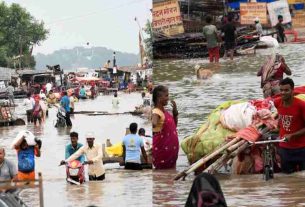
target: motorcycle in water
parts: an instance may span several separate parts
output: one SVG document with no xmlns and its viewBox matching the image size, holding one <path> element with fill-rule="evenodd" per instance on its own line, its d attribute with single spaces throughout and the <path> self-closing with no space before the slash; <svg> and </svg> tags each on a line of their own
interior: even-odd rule
<svg viewBox="0 0 305 207">
<path fill-rule="evenodd" d="M 84 165 L 87 164 L 86 162 L 82 163 L 81 162 L 77 160 L 75 160 L 68 162 L 66 165 L 66 176 L 67 176 L 66 180 L 72 184 L 80 185 L 81 184 L 85 182 L 85 176 Z"/>
<path fill-rule="evenodd" d="M 61 127 L 65 127 L 66 125 L 66 113 L 64 108 L 63 107 L 59 107 L 58 109 L 57 116 L 56 114 L 57 118 L 55 126 L 56 128 Z"/>
</svg>

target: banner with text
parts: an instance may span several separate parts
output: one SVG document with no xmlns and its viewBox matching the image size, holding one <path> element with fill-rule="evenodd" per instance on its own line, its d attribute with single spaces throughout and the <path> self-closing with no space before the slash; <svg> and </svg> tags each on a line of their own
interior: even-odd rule
<svg viewBox="0 0 305 207">
<path fill-rule="evenodd" d="M 291 22 L 291 17 L 289 9 L 289 5 L 288 5 L 287 1 L 275 1 L 277 2 L 268 3 L 267 8 L 268 6 L 269 18 L 270 16 L 271 25 L 274 26 L 278 23 L 278 15 L 282 15 L 283 17 L 283 24 Z"/>
<path fill-rule="evenodd" d="M 163 33 L 169 36 L 184 33 L 183 21 L 181 16 L 179 4 L 177 0 L 171 1 L 173 0 L 169 1 L 161 2 L 157 3 L 153 3 L 152 20 L 152 27 L 155 32 Z"/>
<path fill-rule="evenodd" d="M 254 21 L 257 17 L 258 18 L 261 24 L 267 24 L 267 7 L 266 3 L 240 3 L 240 14 L 241 24 L 245 25 L 254 24 Z"/>
</svg>

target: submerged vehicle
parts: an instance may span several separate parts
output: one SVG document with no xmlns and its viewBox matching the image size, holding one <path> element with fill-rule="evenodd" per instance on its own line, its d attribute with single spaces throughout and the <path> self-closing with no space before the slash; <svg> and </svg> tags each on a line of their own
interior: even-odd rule
<svg viewBox="0 0 305 207">
<path fill-rule="evenodd" d="M 59 107 L 58 109 L 57 116 L 56 114 L 57 119 L 55 125 L 56 128 L 63 127 L 67 126 L 66 125 L 66 113 L 63 107 Z"/>
<path fill-rule="evenodd" d="M 75 160 L 68 162 L 66 165 L 66 173 L 67 179 L 66 177 L 67 182 L 72 183 L 70 184 L 75 184 L 79 185 L 85 182 L 84 165 L 86 162 L 85 163 L 81 163 L 81 162 L 77 160 Z"/>
</svg>

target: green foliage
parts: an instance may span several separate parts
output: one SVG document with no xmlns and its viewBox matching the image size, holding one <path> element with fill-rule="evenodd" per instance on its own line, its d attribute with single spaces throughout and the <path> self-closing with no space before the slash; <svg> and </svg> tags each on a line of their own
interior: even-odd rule
<svg viewBox="0 0 305 207">
<path fill-rule="evenodd" d="M 35 61 L 32 55 L 32 50 L 33 46 L 38 45 L 47 38 L 48 31 L 44 27 L 44 23 L 38 21 L 28 12 L 18 4 L 12 4 L 9 6 L 2 2 L 0 5 L 0 65 L 5 67 L 15 65 L 21 63 L 21 67 L 28 67 L 33 68 L 35 65 Z M 22 56 L 21 60 L 16 59 L 17 56 Z"/>
<path fill-rule="evenodd" d="M 147 20 L 144 30 L 148 37 L 144 39 L 145 48 L 145 52 L 150 60 L 152 60 L 153 54 L 153 39 L 152 39 L 153 37 L 151 24 L 150 20 Z"/>
</svg>

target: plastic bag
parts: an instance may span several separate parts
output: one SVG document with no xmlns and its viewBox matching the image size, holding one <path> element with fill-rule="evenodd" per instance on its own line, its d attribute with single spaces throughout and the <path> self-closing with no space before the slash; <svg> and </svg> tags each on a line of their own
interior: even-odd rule
<svg viewBox="0 0 305 207">
<path fill-rule="evenodd" d="M 29 131 L 25 130 L 23 130 L 19 132 L 15 138 L 12 144 L 12 149 L 14 149 L 15 144 L 24 136 L 26 141 L 29 146 L 35 146 L 36 144 L 35 137 L 33 133 Z"/>
<path fill-rule="evenodd" d="M 252 123 L 252 119 L 253 115 L 257 112 L 254 106 L 247 102 L 245 103 L 241 103 L 230 106 L 229 108 L 222 112 L 222 114 L 220 120 L 222 124 L 224 127 L 234 131 L 238 131 L 248 126 Z"/>
</svg>

